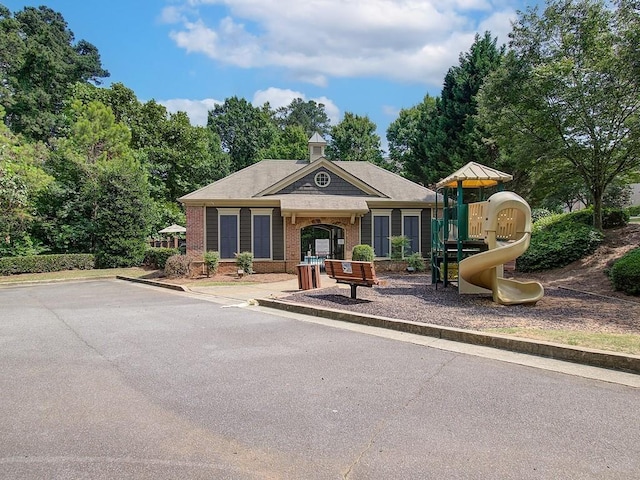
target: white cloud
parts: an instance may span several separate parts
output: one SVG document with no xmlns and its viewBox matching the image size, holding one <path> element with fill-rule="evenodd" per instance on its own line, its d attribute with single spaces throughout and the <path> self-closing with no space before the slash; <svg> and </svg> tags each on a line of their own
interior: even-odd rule
<svg viewBox="0 0 640 480">
<path fill-rule="evenodd" d="M 305 101 L 312 100 L 325 106 L 325 111 L 332 124 L 336 124 L 340 119 L 340 110 L 333 101 L 323 96 L 315 98 L 307 98 L 305 94 L 288 89 L 282 89 L 271 87 L 265 90 L 260 90 L 256 91 L 253 97 L 252 104 L 257 107 L 261 106 L 265 103 L 268 102 L 273 110 L 290 104 L 294 99 L 299 98 Z M 207 125 L 208 112 L 213 109 L 215 105 L 225 103 L 223 101 L 208 98 L 203 100 L 177 99 L 159 100 L 158 103 L 164 105 L 170 113 L 181 111 L 188 113 L 191 124 L 203 126 Z"/>
<path fill-rule="evenodd" d="M 168 6 L 162 9 L 159 19 L 160 23 L 171 24 L 179 23 L 185 20 L 182 13 L 182 9 L 176 6 Z"/>
<path fill-rule="evenodd" d="M 183 21 L 170 34 L 175 43 L 189 52 L 200 52 L 219 62 L 244 68 L 273 67 L 286 69 L 299 80 L 325 86 L 329 77 L 380 76 L 401 81 L 437 84 L 451 65 L 455 64 L 460 53 L 469 49 L 476 32 L 482 33 L 488 28 L 504 42 L 515 12 L 501 0 L 367 0 L 221 0 L 189 0 L 180 14 L 191 18 Z M 207 16 L 224 9 L 226 17 L 214 19 Z M 171 20 L 178 16 L 178 12 L 168 11 L 165 16 Z"/>
<path fill-rule="evenodd" d="M 158 102 L 166 107 L 169 112 L 174 113 L 180 111 L 186 112 L 192 125 L 196 125 L 205 126 L 207 123 L 208 115 L 208 111 L 213 109 L 215 105 L 223 102 L 213 99 L 194 100 L 186 99 L 171 99 L 167 100 L 159 100 Z"/>
</svg>

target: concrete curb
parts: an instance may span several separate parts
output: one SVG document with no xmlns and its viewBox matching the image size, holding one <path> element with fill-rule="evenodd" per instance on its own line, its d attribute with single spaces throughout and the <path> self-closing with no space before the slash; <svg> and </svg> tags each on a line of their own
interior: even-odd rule
<svg viewBox="0 0 640 480">
<path fill-rule="evenodd" d="M 170 284 L 162 282 L 147 279 L 117 275 L 116 278 L 122 280 L 145 284 L 158 287 L 165 288 L 178 291 L 189 292 L 190 290 L 186 287 L 182 285 Z"/>
<path fill-rule="evenodd" d="M 548 342 L 536 341 L 502 335 L 453 328 L 376 316 L 367 316 L 351 312 L 333 309 L 325 309 L 299 304 L 286 302 L 270 299 L 256 299 L 260 306 L 296 313 L 388 329 L 409 333 L 476 345 L 490 347 L 520 353 L 544 357 L 637 374 L 640 374 L 640 356 L 623 354 L 592 349 L 578 348 Z"/>
</svg>

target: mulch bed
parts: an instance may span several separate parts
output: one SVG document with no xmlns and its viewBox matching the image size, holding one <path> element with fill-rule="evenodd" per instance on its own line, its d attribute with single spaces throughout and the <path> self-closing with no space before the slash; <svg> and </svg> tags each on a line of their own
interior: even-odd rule
<svg viewBox="0 0 640 480">
<path fill-rule="evenodd" d="M 455 285 L 445 288 L 440 283 L 437 289 L 431 282 L 430 275 L 415 274 L 380 276 L 384 285 L 371 288 L 357 287 L 357 299 L 351 299 L 349 289 L 338 286 L 300 292 L 280 299 L 282 300 L 328 308 L 341 309 L 360 313 L 459 328 L 478 330 L 513 327 L 570 330 L 596 332 L 640 334 L 640 304 L 556 287 L 545 287 L 545 296 L 535 305 L 504 306 L 494 303 L 489 296 L 473 295 L 459 295 Z"/>
</svg>

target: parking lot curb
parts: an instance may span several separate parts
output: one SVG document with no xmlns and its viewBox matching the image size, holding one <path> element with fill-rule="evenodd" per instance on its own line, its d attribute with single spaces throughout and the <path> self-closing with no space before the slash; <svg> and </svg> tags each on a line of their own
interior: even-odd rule
<svg viewBox="0 0 640 480">
<path fill-rule="evenodd" d="M 640 356 L 617 353 L 585 348 L 580 348 L 547 342 L 530 340 L 504 335 L 494 334 L 401 320 L 378 316 L 369 316 L 341 310 L 322 308 L 271 299 L 256 299 L 260 306 L 296 313 L 393 330 L 470 344 L 495 348 L 520 353 L 538 356 L 637 374 L 640 374 Z"/>
<path fill-rule="evenodd" d="M 122 280 L 145 284 L 158 287 L 170 289 L 178 291 L 188 292 L 189 290 L 188 288 L 182 285 L 172 284 L 147 279 L 117 275 L 116 278 Z"/>
</svg>

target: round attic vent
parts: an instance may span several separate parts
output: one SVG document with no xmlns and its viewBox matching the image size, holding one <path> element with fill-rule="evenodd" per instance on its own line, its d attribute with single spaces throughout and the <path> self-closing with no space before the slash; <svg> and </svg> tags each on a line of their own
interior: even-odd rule
<svg viewBox="0 0 640 480">
<path fill-rule="evenodd" d="M 331 182 L 331 178 L 327 172 L 321 171 L 317 173 L 316 174 L 314 178 L 315 184 L 319 187 L 323 188 L 328 186 Z"/>
</svg>

